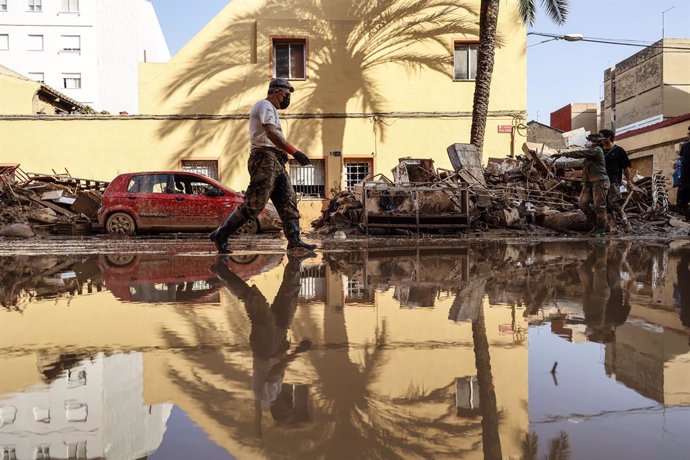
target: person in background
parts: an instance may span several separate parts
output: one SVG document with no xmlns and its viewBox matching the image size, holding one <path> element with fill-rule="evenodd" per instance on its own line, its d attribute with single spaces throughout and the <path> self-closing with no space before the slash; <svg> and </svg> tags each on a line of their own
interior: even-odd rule
<svg viewBox="0 0 690 460">
<path fill-rule="evenodd" d="M 582 191 L 579 198 L 579 207 L 586 217 L 588 222 L 593 228 L 589 233 L 595 235 L 603 235 L 607 228 L 607 211 L 606 206 L 609 187 L 609 179 L 606 168 L 604 153 L 602 149 L 603 137 L 600 133 L 592 133 L 587 136 L 587 143 L 584 148 L 573 148 L 559 151 L 554 157 L 585 158 L 582 173 Z"/>
<path fill-rule="evenodd" d="M 690 203 L 690 127 L 689 125 L 686 142 L 682 146 L 679 154 L 680 160 L 681 175 L 678 190 L 677 204 L 679 211 L 685 215 L 686 220 L 690 221 L 690 211 L 688 208 L 688 203 Z"/>
<path fill-rule="evenodd" d="M 610 224 L 613 231 L 617 229 L 617 221 L 619 218 L 623 225 L 623 229 L 627 234 L 633 230 L 622 207 L 623 201 L 621 194 L 621 189 L 623 174 L 625 176 L 629 193 L 640 193 L 641 189 L 633 184 L 633 174 L 630 161 L 626 151 L 621 147 L 614 143 L 615 135 L 613 131 L 608 129 L 603 129 L 598 132 L 602 135 L 602 147 L 605 158 L 606 169 L 610 184 L 607 196 L 607 207 L 611 217 Z"/>
</svg>

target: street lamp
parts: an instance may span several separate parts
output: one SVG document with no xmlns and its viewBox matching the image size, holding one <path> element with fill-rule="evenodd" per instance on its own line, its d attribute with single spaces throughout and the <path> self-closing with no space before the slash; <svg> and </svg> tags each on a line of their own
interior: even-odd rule
<svg viewBox="0 0 690 460">
<path fill-rule="evenodd" d="M 532 32 L 528 32 L 527 35 L 534 35 L 539 36 L 548 37 L 548 39 L 528 46 L 534 46 L 551 41 L 558 40 L 563 40 L 571 42 L 580 41 L 584 39 L 584 36 L 581 34 L 573 33 L 561 35 L 546 33 Z"/>
<path fill-rule="evenodd" d="M 675 8 L 675 5 L 661 12 L 662 18 L 662 41 L 665 37 L 665 30 L 664 17 L 665 13 Z"/>
<path fill-rule="evenodd" d="M 566 34 L 562 36 L 563 40 L 571 42 L 577 41 L 581 41 L 584 38 L 582 34 Z"/>
</svg>

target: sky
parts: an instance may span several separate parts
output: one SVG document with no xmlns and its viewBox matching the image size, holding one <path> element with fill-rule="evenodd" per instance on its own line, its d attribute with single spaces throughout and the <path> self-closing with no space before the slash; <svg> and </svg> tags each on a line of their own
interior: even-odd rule
<svg viewBox="0 0 690 460">
<path fill-rule="evenodd" d="M 537 44 L 547 38 L 528 34 L 527 66 L 528 70 L 528 120 L 535 120 L 548 124 L 550 113 L 570 103 L 599 102 L 603 97 L 603 76 L 605 70 L 642 49 L 637 47 L 585 42 L 568 42 L 560 40 Z M 664 14 L 665 38 L 690 38 L 690 0 L 570 0 L 570 12 L 564 26 L 557 26 L 540 10 L 534 24 L 528 31 L 532 32 L 561 34 L 578 33 L 586 37 L 619 40 L 636 40 L 653 43 L 662 37 L 662 11 L 672 8 Z M 189 0 L 152 0 L 172 54 L 174 54 L 227 4 L 229 0 L 196 0 L 192 9 Z"/>
</svg>

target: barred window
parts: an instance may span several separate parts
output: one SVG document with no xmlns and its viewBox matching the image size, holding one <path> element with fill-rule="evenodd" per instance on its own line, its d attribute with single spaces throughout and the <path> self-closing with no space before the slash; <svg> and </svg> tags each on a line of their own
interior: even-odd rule
<svg viewBox="0 0 690 460">
<path fill-rule="evenodd" d="M 325 265 L 318 265 L 316 266 L 304 266 L 301 270 L 301 280 L 298 298 L 304 301 L 326 301 L 326 292 Z"/>
<path fill-rule="evenodd" d="M 346 172 L 346 187 L 349 189 L 353 188 L 364 180 L 370 173 L 370 163 L 365 161 L 354 161 L 352 162 L 348 162 L 345 164 Z"/>
<path fill-rule="evenodd" d="M 301 194 L 303 198 L 320 199 L 325 198 L 325 164 L 324 160 L 317 160 L 311 159 L 311 165 L 306 166 L 302 166 L 295 160 L 290 160 L 289 167 L 290 178 L 296 193 Z"/>
<path fill-rule="evenodd" d="M 183 171 L 197 173 L 213 179 L 218 181 L 218 161 L 214 160 L 182 160 L 181 165 Z"/>
</svg>

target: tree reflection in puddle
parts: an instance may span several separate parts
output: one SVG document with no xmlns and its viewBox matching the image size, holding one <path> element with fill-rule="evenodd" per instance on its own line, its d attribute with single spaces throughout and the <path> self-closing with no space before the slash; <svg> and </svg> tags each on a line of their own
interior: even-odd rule
<svg viewBox="0 0 690 460">
<path fill-rule="evenodd" d="M 0 339 L 0 361 L 4 375 L 12 376 L 2 382 L 0 445 L 18 444 L 9 436 L 25 423 L 47 423 L 38 385 L 99 385 L 93 371 L 81 373 L 82 367 L 100 362 L 125 365 L 109 382 L 138 396 L 137 405 L 125 398 L 87 404 L 126 418 L 140 409 L 173 403 L 206 435 L 209 448 L 216 445 L 238 458 L 285 455 L 304 458 L 385 457 L 541 458 L 553 450 L 565 458 L 593 458 L 592 444 L 610 457 L 616 453 L 612 439 L 625 439 L 625 450 L 631 459 L 650 454 L 672 459 L 689 447 L 681 422 L 687 415 L 690 353 L 684 297 L 690 250 L 679 245 L 570 243 L 476 244 L 444 249 L 369 250 L 350 253 L 331 253 L 301 262 L 281 255 L 258 255 L 237 260 L 204 256 L 164 257 L 137 254 L 132 260 L 64 257 L 39 265 L 5 259 L 2 266 L 13 267 L 12 289 L 5 289 L 3 299 L 22 299 L 21 311 L 2 311 L 4 332 Z M 61 279 L 61 273 L 74 273 L 75 290 L 45 291 L 45 278 Z M 69 408 L 76 425 L 81 406 L 71 404 Z M 655 434 L 662 413 L 667 413 L 662 430 Z M 637 445 L 640 433 L 646 434 L 644 449 Z M 550 373 L 555 361 L 558 386 Z M 40 434 L 30 442 L 44 445 Z"/>
</svg>

